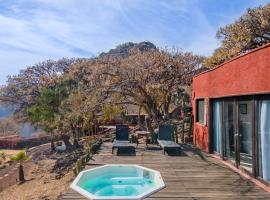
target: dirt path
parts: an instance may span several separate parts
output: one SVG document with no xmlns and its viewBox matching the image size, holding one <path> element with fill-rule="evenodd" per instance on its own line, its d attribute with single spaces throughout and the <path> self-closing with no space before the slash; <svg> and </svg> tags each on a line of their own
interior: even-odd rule
<svg viewBox="0 0 270 200">
<path fill-rule="evenodd" d="M 9 187 L 17 183 L 18 175 L 18 165 L 16 164 L 12 164 L 12 165 L 5 168 L 0 171 L 0 192 Z M 33 163 L 30 161 L 27 162 L 23 164 L 24 168 L 25 174 L 26 176 L 32 168 Z"/>
</svg>

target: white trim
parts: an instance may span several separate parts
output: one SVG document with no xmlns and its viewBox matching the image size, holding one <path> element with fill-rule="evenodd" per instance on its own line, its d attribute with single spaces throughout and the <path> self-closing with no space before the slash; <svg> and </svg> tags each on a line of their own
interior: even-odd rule
<svg viewBox="0 0 270 200">
<path fill-rule="evenodd" d="M 165 184 L 161 176 L 160 172 L 155 170 L 140 166 L 141 165 L 123 164 L 110 164 L 106 165 L 90 169 L 80 172 L 78 176 L 75 179 L 70 186 L 70 188 L 76 191 L 85 197 L 89 199 L 96 200 L 141 200 L 162 189 L 165 187 Z M 152 189 L 141 194 L 136 196 L 114 196 L 108 197 L 96 196 L 89 192 L 83 189 L 77 185 L 78 182 L 83 175 L 84 173 L 103 168 L 111 167 L 109 166 L 123 166 L 123 167 L 127 166 L 131 166 L 135 167 L 149 171 L 153 172 L 155 175 L 155 179 L 157 186 L 152 188 Z"/>
</svg>

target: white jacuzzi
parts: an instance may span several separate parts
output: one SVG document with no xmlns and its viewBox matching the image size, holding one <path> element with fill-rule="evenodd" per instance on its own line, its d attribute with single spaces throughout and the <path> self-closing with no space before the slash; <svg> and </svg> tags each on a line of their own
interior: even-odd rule
<svg viewBox="0 0 270 200">
<path fill-rule="evenodd" d="M 160 190 L 165 187 L 161 174 L 157 171 L 137 165 L 127 165 L 121 164 L 117 165 L 111 164 L 110 165 L 106 165 L 87 170 L 82 171 L 73 182 L 70 187 L 74 190 L 86 197 L 93 200 L 124 200 L 122 199 L 131 200 L 136 200 L 143 199 L 148 196 Z"/>
</svg>

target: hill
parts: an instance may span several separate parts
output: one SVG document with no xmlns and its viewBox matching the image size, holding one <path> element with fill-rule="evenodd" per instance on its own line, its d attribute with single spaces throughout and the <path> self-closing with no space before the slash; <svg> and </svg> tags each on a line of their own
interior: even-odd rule
<svg viewBox="0 0 270 200">
<path fill-rule="evenodd" d="M 118 57 L 123 58 L 128 57 L 131 50 L 138 50 L 142 52 L 148 51 L 154 49 L 154 50 L 158 48 L 154 45 L 154 44 L 150 42 L 145 41 L 143 42 L 137 43 L 129 42 L 119 45 L 116 48 L 112 49 L 106 53 L 104 52 L 99 55 L 99 57 L 103 58 L 110 57 Z"/>
</svg>

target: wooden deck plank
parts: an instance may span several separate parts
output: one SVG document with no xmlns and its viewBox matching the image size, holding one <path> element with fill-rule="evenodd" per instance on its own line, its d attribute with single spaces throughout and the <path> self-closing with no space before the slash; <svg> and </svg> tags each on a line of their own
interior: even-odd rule
<svg viewBox="0 0 270 200">
<path fill-rule="evenodd" d="M 105 164 L 137 164 L 160 171 L 166 186 L 163 190 L 151 195 L 147 200 L 174 200 L 178 199 L 195 200 L 209 200 L 213 199 L 218 200 L 241 200 L 270 199 L 270 194 L 250 182 L 228 168 L 218 161 L 206 155 L 206 159 L 202 159 L 198 154 L 189 147 L 184 147 L 184 156 L 173 156 L 163 155 L 160 150 L 146 150 L 140 146 L 136 151 L 136 156 L 117 156 L 111 154 L 111 144 L 107 143 L 102 146 L 100 153 L 94 156 L 94 161 L 91 161 L 87 167 L 90 168 Z M 74 191 L 70 190 L 59 197 L 59 200 L 72 200 L 76 199 L 81 200 L 85 200 L 87 199 Z"/>
</svg>

